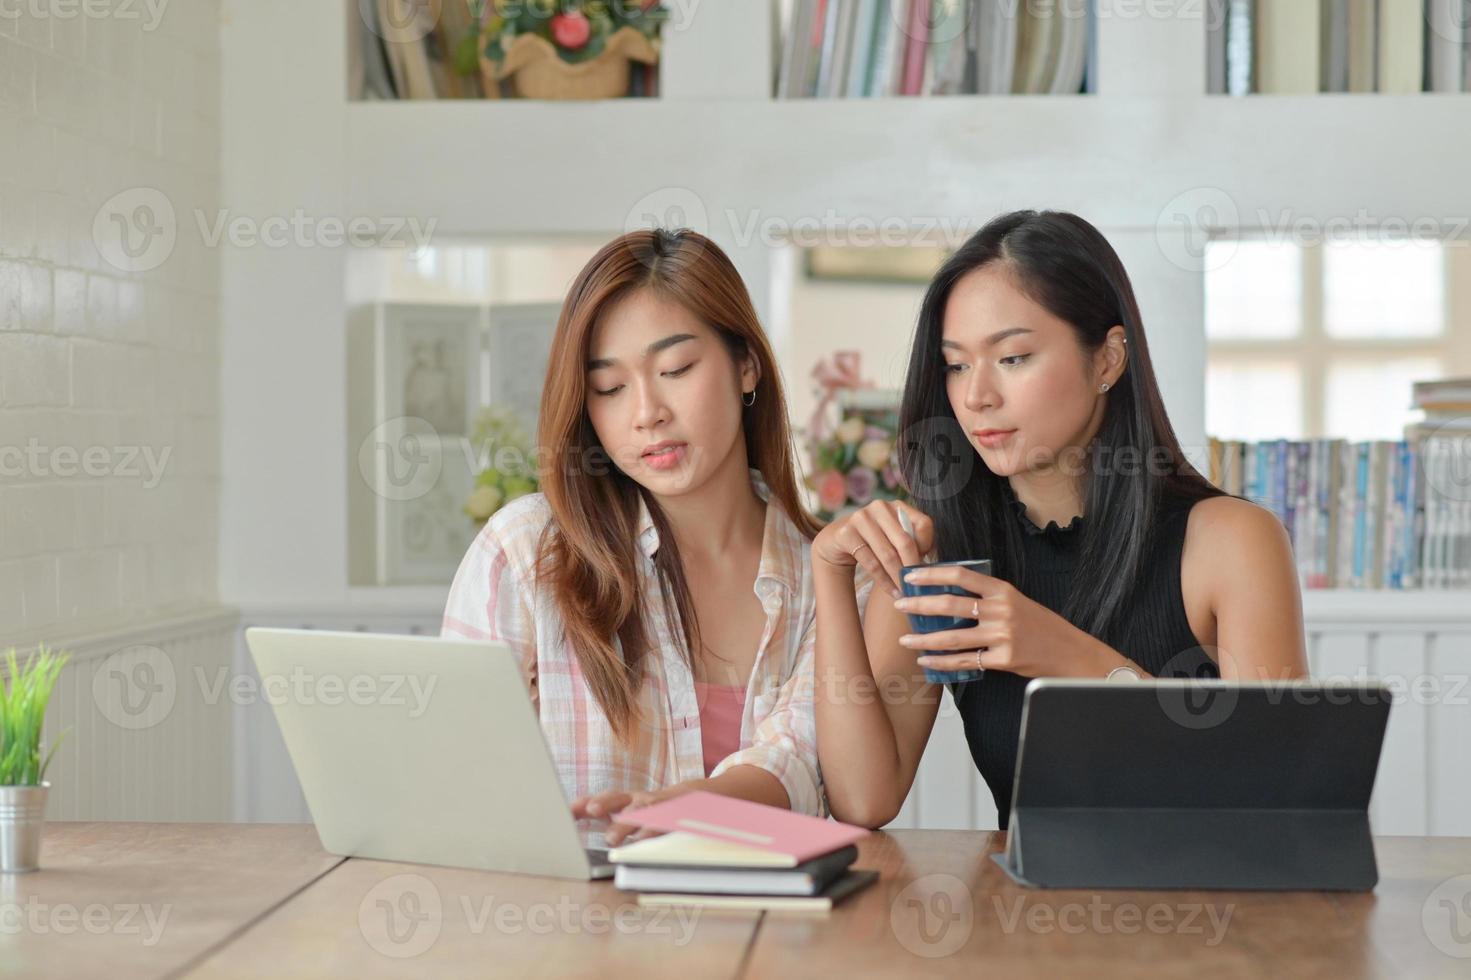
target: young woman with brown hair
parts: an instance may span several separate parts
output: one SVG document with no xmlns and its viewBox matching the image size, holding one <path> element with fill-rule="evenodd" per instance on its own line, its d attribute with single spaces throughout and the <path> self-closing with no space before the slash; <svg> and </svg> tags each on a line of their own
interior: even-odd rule
<svg viewBox="0 0 1471 980">
<path fill-rule="evenodd" d="M 442 634 L 503 642 L 515 650 L 573 812 L 585 832 L 625 807 L 702 789 L 815 814 L 827 812 L 818 774 L 811 702 L 815 612 L 809 553 L 819 526 L 802 505 L 779 371 L 744 284 L 727 256 L 710 240 L 692 231 L 632 232 L 609 243 L 581 270 L 565 301 L 553 341 L 538 423 L 543 491 L 511 502 L 489 520 L 461 563 L 447 603 Z M 610 847 L 628 836 L 630 828 L 613 822 L 605 835 Z"/>
</svg>

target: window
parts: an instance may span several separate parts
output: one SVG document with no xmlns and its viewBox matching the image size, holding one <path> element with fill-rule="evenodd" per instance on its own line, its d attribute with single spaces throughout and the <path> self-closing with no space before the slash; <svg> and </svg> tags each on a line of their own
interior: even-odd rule
<svg viewBox="0 0 1471 980">
<path fill-rule="evenodd" d="M 1205 297 L 1208 356 L 1206 404 L 1207 432 L 1216 438 L 1250 440 L 1338 437 L 1356 440 L 1398 439 L 1419 414 L 1410 408 L 1412 382 L 1442 376 L 1451 357 L 1447 293 L 1448 250 L 1443 243 L 1404 239 L 1326 241 L 1313 244 L 1255 239 L 1213 241 L 1209 248 L 1224 250 L 1207 263 Z"/>
<path fill-rule="evenodd" d="M 1441 243 L 1406 241 L 1350 242 L 1329 244 L 1324 253 L 1325 330 L 1332 339 L 1404 339 L 1441 337 L 1445 328 L 1445 260 Z"/>
<path fill-rule="evenodd" d="M 1302 321 L 1301 249 L 1295 245 L 1280 246 L 1265 242 L 1244 241 L 1236 244 L 1236 251 L 1206 281 L 1208 335 L 1214 340 L 1285 340 L 1298 335 Z M 1215 250 L 1227 247 L 1224 243 L 1212 243 L 1210 247 Z"/>
<path fill-rule="evenodd" d="M 1302 439 L 1302 373 L 1293 361 L 1213 362 L 1208 365 L 1207 384 L 1207 419 L 1222 423 L 1208 432 L 1221 438 L 1256 438 L 1236 433 L 1274 433 L 1279 438 Z"/>
</svg>

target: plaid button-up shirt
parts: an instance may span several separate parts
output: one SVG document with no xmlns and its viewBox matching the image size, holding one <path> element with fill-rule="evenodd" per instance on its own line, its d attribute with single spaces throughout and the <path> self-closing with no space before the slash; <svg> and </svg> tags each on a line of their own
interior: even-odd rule
<svg viewBox="0 0 1471 980">
<path fill-rule="evenodd" d="M 666 618 L 662 601 L 649 601 L 647 632 L 651 642 L 640 700 L 643 734 L 630 747 L 618 742 L 566 642 L 563 621 L 549 593 L 535 584 L 534 573 L 538 542 L 552 515 L 541 493 L 511 501 L 489 520 L 464 557 L 449 593 L 441 635 L 506 643 L 516 654 L 564 790 L 569 799 L 607 791 L 656 790 L 675 783 L 704 777 L 700 709 L 680 630 Z M 814 711 L 815 598 L 809 542 L 776 502 L 767 507 L 760 564 L 753 588 L 766 614 L 741 721 L 740 747 L 709 774 L 714 777 L 737 765 L 753 765 L 772 773 L 785 787 L 792 810 L 813 815 L 829 815 L 816 755 Z M 647 596 L 658 596 L 653 560 L 660 539 L 642 500 L 638 530 L 641 582 Z M 764 501 L 770 494 L 758 471 L 752 470 L 753 487 Z M 872 583 L 860 577 L 860 610 Z"/>
</svg>

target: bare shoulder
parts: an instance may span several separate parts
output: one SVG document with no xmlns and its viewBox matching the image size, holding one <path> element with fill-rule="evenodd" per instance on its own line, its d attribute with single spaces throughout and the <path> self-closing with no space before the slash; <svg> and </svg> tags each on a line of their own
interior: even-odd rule
<svg viewBox="0 0 1471 980">
<path fill-rule="evenodd" d="M 1260 620 L 1260 602 L 1283 603 L 1280 611 L 1284 616 L 1297 597 L 1296 573 L 1289 540 L 1282 522 L 1269 510 L 1243 498 L 1221 495 L 1195 501 L 1189 512 L 1180 570 L 1182 598 L 1191 628 L 1200 643 L 1211 648 L 1221 642 L 1223 630 L 1231 632 L 1232 610 Z"/>
<path fill-rule="evenodd" d="M 1275 514 L 1266 508 L 1246 499 L 1225 495 L 1198 500 L 1192 507 L 1187 528 L 1187 540 L 1197 536 L 1204 542 L 1228 546 L 1242 535 L 1258 539 L 1277 537 L 1279 533 L 1285 539 L 1285 528 Z"/>
<path fill-rule="evenodd" d="M 1209 638 L 1216 648 L 1213 656 L 1225 679 L 1282 679 L 1308 676 L 1305 635 L 1302 619 L 1299 573 L 1285 524 L 1270 510 L 1240 497 L 1218 496 L 1198 501 L 1192 508 L 1186 532 L 1185 556 L 1182 560 L 1182 586 L 1192 587 L 1200 605 L 1192 619 L 1207 619 L 1204 608 L 1209 607 Z"/>
<path fill-rule="evenodd" d="M 1237 497 L 1222 495 L 1199 500 L 1191 507 L 1185 535 L 1186 561 L 1204 572 L 1218 584 L 1223 581 L 1264 584 L 1295 575 L 1290 539 L 1282 522 L 1273 512 L 1251 501 Z"/>
</svg>

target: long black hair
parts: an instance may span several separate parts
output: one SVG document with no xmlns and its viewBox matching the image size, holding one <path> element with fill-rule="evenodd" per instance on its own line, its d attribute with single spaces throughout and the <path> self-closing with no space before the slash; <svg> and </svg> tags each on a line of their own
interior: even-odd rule
<svg viewBox="0 0 1471 980">
<path fill-rule="evenodd" d="M 1061 615 L 1080 629 L 1107 641 L 1141 571 L 1166 497 L 1190 500 L 1225 494 L 1194 469 L 1179 445 L 1159 393 L 1136 298 L 1123 264 L 1103 235 L 1087 221 L 1070 213 L 1031 210 L 1008 213 L 989 222 L 950 257 L 931 281 L 921 307 L 902 401 L 899 465 L 915 503 L 933 519 L 940 560 L 991 557 L 994 574 L 1020 587 L 1022 580 L 1022 530 L 1010 511 L 1017 503 L 1006 478 L 993 474 L 970 444 L 949 403 L 941 345 L 943 320 L 950 293 L 963 276 L 994 263 L 1003 263 L 1021 289 L 1033 300 L 1071 326 L 1085 355 L 1098 352 L 1112 326 L 1123 325 L 1128 342 L 1125 374 L 1110 392 L 1097 437 L 1084 451 L 1080 569 L 1087 570 L 1077 580 Z"/>
</svg>

